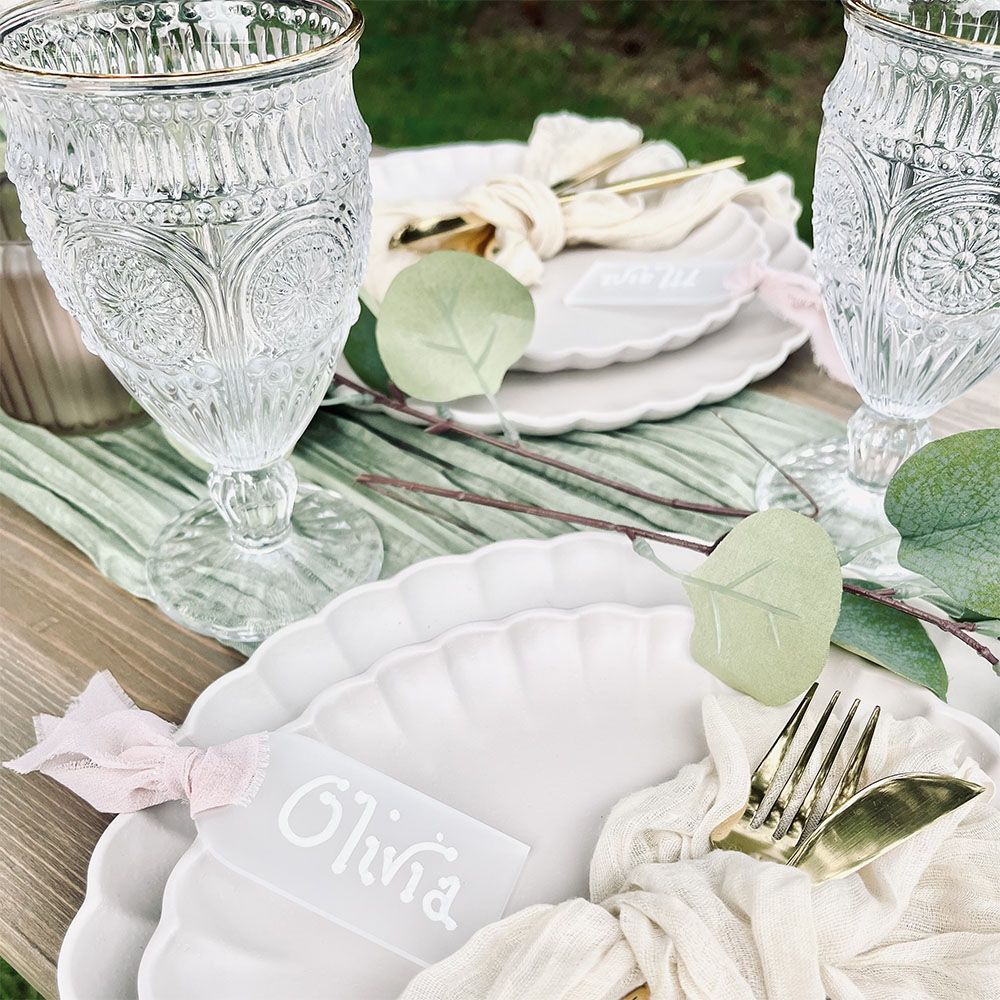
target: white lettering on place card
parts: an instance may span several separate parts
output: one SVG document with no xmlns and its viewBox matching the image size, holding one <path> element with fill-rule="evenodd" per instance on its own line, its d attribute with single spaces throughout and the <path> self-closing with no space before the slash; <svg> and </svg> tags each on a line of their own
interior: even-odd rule
<svg viewBox="0 0 1000 1000">
<path fill-rule="evenodd" d="M 595 261 L 563 297 L 566 305 L 584 307 L 697 305 L 712 305 L 730 301 L 736 296 L 726 286 L 727 278 L 741 265 L 739 261 L 683 259 L 667 256 L 626 254 Z"/>
<path fill-rule="evenodd" d="M 249 806 L 227 806 L 204 813 L 197 820 L 198 831 L 211 852 L 227 866 L 314 911 L 423 966 L 449 956 L 483 926 L 501 917 L 530 849 L 526 845 L 402 783 L 310 738 L 281 732 L 270 736 L 270 759 L 262 785 Z"/>
</svg>

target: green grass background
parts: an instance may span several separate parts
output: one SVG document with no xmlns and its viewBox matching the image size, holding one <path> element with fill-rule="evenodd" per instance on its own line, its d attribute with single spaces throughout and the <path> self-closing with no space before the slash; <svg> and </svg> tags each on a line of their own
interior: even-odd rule
<svg viewBox="0 0 1000 1000">
<path fill-rule="evenodd" d="M 810 193 L 821 114 L 820 97 L 843 56 L 842 10 L 832 0 L 427 0 L 358 0 L 367 22 L 355 76 L 358 100 L 377 144 L 391 147 L 463 140 L 525 139 L 537 114 L 564 109 L 591 116 L 624 116 L 645 128 L 647 138 L 668 138 L 691 159 L 706 160 L 739 153 L 747 158 L 746 172 L 754 178 L 779 169 L 791 174 L 805 208 L 799 230 L 807 240 L 811 237 Z M 39 995 L 0 959 L 0 1000 L 35 1000 Z"/>
<path fill-rule="evenodd" d="M 841 59 L 844 43 L 841 7 L 832 0 L 551 0 L 539 2 L 516 0 L 361 0 L 367 23 L 355 77 L 359 103 L 377 144 L 398 146 L 462 140 L 525 139 L 538 113 L 566 109 L 587 115 L 625 117 L 644 127 L 648 138 L 669 138 L 690 158 L 704 160 L 740 153 L 746 157 L 748 174 L 756 177 L 780 169 L 791 173 L 805 208 L 800 232 L 811 237 L 809 201 L 821 115 L 820 99 Z"/>
</svg>

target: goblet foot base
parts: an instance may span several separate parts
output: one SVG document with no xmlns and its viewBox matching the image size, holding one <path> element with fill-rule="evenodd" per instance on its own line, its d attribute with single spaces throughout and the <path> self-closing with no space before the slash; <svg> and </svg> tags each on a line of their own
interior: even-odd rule
<svg viewBox="0 0 1000 1000">
<path fill-rule="evenodd" d="M 846 575 L 889 586 L 920 579 L 918 575 L 900 566 L 897 560 L 899 536 L 884 514 L 884 491 L 866 487 L 849 475 L 848 444 L 846 439 L 830 439 L 787 454 L 776 460 L 776 465 L 803 486 L 821 510 L 817 520 L 829 533 L 845 565 Z M 767 466 L 756 483 L 756 506 L 761 510 L 777 507 L 792 509 L 805 514 L 812 512 L 811 504 L 777 469 Z"/>
<path fill-rule="evenodd" d="M 156 540 L 147 559 L 147 576 L 154 600 L 167 615 L 187 628 L 229 642 L 258 642 L 286 625 L 313 614 L 332 599 L 354 586 L 377 579 L 383 561 L 382 539 L 372 518 L 331 491 L 300 485 L 294 504 L 290 532 L 280 543 L 268 549 L 254 550 L 235 543 L 228 527 L 211 500 L 200 503 L 171 523 Z"/>
</svg>

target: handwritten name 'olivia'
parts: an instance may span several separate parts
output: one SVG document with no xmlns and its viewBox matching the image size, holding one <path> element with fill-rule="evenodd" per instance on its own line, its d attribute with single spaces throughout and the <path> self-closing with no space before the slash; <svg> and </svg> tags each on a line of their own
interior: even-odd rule
<svg viewBox="0 0 1000 1000">
<path fill-rule="evenodd" d="M 366 834 L 379 807 L 378 799 L 363 790 L 356 790 L 351 798 L 360 809 L 353 826 L 339 845 L 339 849 L 330 866 L 334 875 L 346 875 L 357 856 L 356 874 L 363 886 L 373 886 L 377 881 L 388 887 L 408 864 L 409 871 L 398 897 L 403 904 L 412 904 L 421 888 L 425 873 L 425 861 L 434 856 L 452 864 L 459 858 L 458 849 L 444 845 L 444 835 L 438 832 L 434 841 L 419 842 L 400 850 L 396 847 L 382 844 L 377 836 Z M 344 808 L 338 793 L 349 793 L 350 782 L 334 775 L 325 775 L 305 783 L 288 796 L 278 814 L 278 827 L 281 834 L 292 845 L 302 848 L 317 848 L 337 838 L 344 816 Z M 448 930 L 456 930 L 457 924 L 450 911 L 462 885 L 460 878 L 450 873 L 437 878 L 437 886 L 424 891 L 419 905 L 427 920 L 441 924 Z M 308 833 L 293 827 L 293 814 L 298 806 L 311 798 L 330 809 L 329 817 L 320 829 Z M 392 809 L 388 811 L 389 821 L 399 822 L 399 810 Z M 358 855 L 363 840 L 364 847 Z"/>
</svg>

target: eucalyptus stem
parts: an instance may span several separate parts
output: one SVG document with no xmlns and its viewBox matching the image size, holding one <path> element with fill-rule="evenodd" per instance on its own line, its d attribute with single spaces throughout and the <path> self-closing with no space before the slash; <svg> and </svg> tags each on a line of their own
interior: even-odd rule
<svg viewBox="0 0 1000 1000">
<path fill-rule="evenodd" d="M 621 534 L 634 543 L 638 539 L 652 540 L 710 555 L 725 536 L 712 543 L 701 543 L 676 536 L 611 521 L 510 501 L 378 475 L 364 474 L 357 477 L 356 481 L 386 495 L 384 488 L 388 488 L 424 494 L 466 503 L 524 514 Z M 953 621 L 912 606 L 888 595 L 887 589 L 869 590 L 846 581 L 842 585 L 844 592 L 878 603 L 925 622 L 959 639 L 994 667 L 1000 666 L 1000 661 L 989 648 L 972 637 L 971 632 L 975 631 L 975 623 Z"/>
<path fill-rule="evenodd" d="M 806 516 L 815 519 L 820 515 L 820 509 L 816 501 L 803 485 L 762 450 L 747 436 L 740 431 L 716 410 L 712 410 L 713 415 L 718 419 L 759 457 L 767 464 L 776 470 L 793 488 L 797 490 L 810 505 L 812 509 Z"/>
<path fill-rule="evenodd" d="M 392 395 L 369 389 L 337 373 L 334 377 L 334 383 L 368 395 L 376 404 L 406 415 L 427 424 L 426 432 L 432 434 L 452 432 L 595 483 L 640 499 L 674 509 L 710 515 L 745 518 L 757 511 L 680 500 L 656 494 L 525 448 L 522 442 L 514 443 L 463 427 L 451 419 L 431 415 L 409 405 L 405 397 L 394 385 L 391 389 Z"/>
<path fill-rule="evenodd" d="M 622 534 L 634 542 L 638 538 L 654 540 L 708 554 L 714 550 L 715 545 L 698 542 L 642 528 L 571 513 L 449 489 L 374 474 L 363 474 L 355 478 L 356 482 L 374 489 L 383 495 L 388 495 L 379 486 L 440 497 L 456 501 L 539 517 Z"/>
<path fill-rule="evenodd" d="M 879 591 L 868 590 L 855 584 L 844 582 L 843 587 L 844 592 L 865 598 L 894 609 L 935 626 L 939 629 L 955 636 L 969 646 L 994 667 L 1000 665 L 1000 660 L 984 645 L 973 638 L 969 633 L 975 630 L 975 622 L 957 622 L 950 619 L 941 617 L 904 603 Z"/>
</svg>

